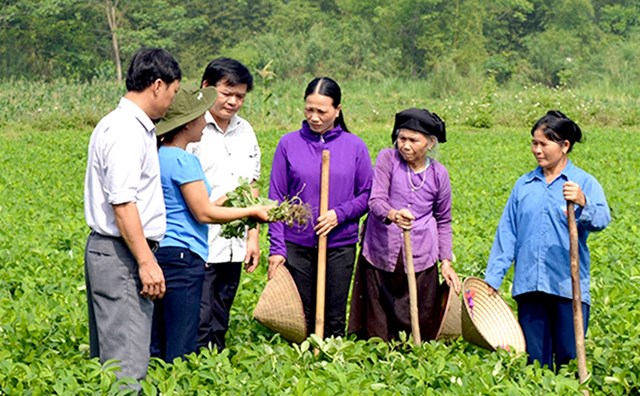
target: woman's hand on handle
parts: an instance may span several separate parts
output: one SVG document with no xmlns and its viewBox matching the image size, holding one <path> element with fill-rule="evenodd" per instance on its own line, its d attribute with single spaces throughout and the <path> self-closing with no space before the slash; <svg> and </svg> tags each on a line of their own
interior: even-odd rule
<svg viewBox="0 0 640 396">
<path fill-rule="evenodd" d="M 441 273 L 448 286 L 455 291 L 456 294 L 459 294 L 461 289 L 461 283 L 457 274 L 453 268 L 452 264 L 450 260 L 442 260 L 440 268 L 441 269 Z"/>
<path fill-rule="evenodd" d="M 317 219 L 317 223 L 314 229 L 318 236 L 326 236 L 333 229 L 338 225 L 338 221 L 337 216 L 335 210 L 331 209 Z"/>
<path fill-rule="evenodd" d="M 275 274 L 278 267 L 282 265 L 286 262 L 286 258 L 284 256 L 280 255 L 270 255 L 268 261 L 269 265 L 268 270 L 268 277 L 269 281 Z"/>
<path fill-rule="evenodd" d="M 408 209 L 405 208 L 398 210 L 393 209 L 389 211 L 389 213 L 387 217 L 390 221 L 394 223 L 399 227 L 405 230 L 410 230 L 412 227 L 414 219 L 415 221 L 415 217 Z"/>
<path fill-rule="evenodd" d="M 563 195 L 565 200 L 573 202 L 577 204 L 583 208 L 586 204 L 586 198 L 583 192 L 580 187 L 576 182 L 568 181 L 563 184 Z"/>
</svg>

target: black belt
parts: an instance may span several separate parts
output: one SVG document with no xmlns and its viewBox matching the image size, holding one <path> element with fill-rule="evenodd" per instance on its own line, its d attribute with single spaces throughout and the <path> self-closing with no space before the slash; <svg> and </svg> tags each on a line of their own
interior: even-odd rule
<svg viewBox="0 0 640 396">
<path fill-rule="evenodd" d="M 126 243 L 123 237 L 121 237 L 109 236 L 98 233 L 92 230 L 90 234 L 95 235 L 105 238 L 114 239 L 126 245 Z M 159 246 L 159 242 L 150 239 L 146 239 L 146 241 L 151 251 L 155 253 L 158 250 Z"/>
<path fill-rule="evenodd" d="M 159 242 L 153 240 L 147 239 L 146 238 L 147 243 L 149 246 L 150 250 L 154 253 L 158 250 L 159 246 Z"/>
</svg>

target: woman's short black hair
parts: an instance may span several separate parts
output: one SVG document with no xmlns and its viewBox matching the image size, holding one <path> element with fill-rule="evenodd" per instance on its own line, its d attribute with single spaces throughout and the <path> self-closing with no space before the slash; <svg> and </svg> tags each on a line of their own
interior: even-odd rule
<svg viewBox="0 0 640 396">
<path fill-rule="evenodd" d="M 531 130 L 532 137 L 537 130 L 541 130 L 547 139 L 560 143 L 566 140 L 570 143 L 568 151 L 569 153 L 572 149 L 575 142 L 582 142 L 582 133 L 580 128 L 576 123 L 561 112 L 557 110 L 549 110 L 546 114 L 535 123 Z"/>
<path fill-rule="evenodd" d="M 334 108 L 337 108 L 341 103 L 341 89 L 337 82 L 328 77 L 315 77 L 308 85 L 305 91 L 304 100 L 310 95 L 315 93 L 332 98 Z M 334 126 L 339 124 L 344 131 L 349 132 L 343 116 L 343 110 L 341 110 L 335 121 Z"/>
</svg>

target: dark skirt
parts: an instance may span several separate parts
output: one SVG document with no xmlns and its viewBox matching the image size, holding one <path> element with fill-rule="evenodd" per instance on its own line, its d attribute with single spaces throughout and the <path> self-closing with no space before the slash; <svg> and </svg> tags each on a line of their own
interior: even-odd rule
<svg viewBox="0 0 640 396">
<path fill-rule="evenodd" d="M 401 331 L 411 334 L 411 321 L 409 295 L 407 275 L 404 270 L 404 261 L 401 254 L 396 265 L 394 272 L 387 272 L 373 267 L 361 253 L 356 268 L 352 295 L 348 330 L 348 334 L 355 334 L 358 338 L 367 339 L 374 337 L 379 337 L 386 341 L 397 339 Z M 421 339 L 426 341 L 435 339 L 439 324 L 438 277 L 437 266 L 435 265 L 416 274 L 419 320 Z"/>
</svg>

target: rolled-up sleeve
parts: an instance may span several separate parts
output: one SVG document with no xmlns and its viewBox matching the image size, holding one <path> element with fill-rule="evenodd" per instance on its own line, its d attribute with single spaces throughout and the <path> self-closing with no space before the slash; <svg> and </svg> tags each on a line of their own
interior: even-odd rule
<svg viewBox="0 0 640 396">
<path fill-rule="evenodd" d="M 581 187 L 586 199 L 586 204 L 576 214 L 577 220 L 577 224 L 582 227 L 591 232 L 602 231 L 611 221 L 610 211 L 602 187 L 594 178 L 590 178 L 585 182 L 584 186 Z"/>
</svg>

